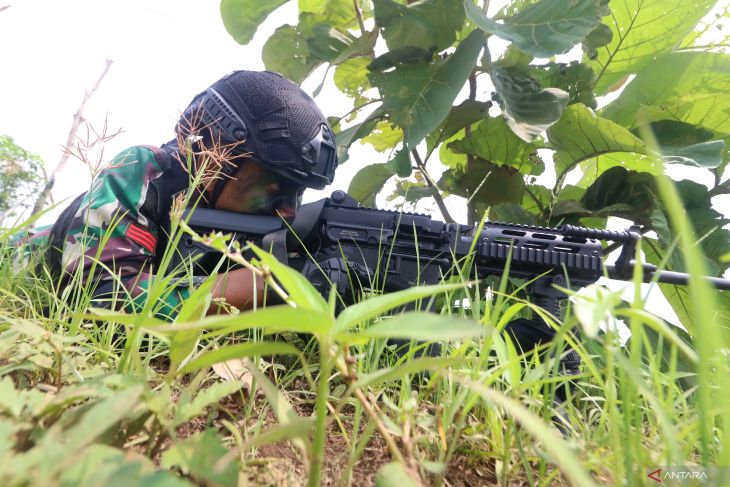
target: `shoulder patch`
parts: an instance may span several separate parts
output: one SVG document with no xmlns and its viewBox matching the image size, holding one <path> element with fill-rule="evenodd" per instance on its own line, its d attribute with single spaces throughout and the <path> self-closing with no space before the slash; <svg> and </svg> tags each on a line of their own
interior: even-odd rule
<svg viewBox="0 0 730 487">
<path fill-rule="evenodd" d="M 157 238 L 148 230 L 140 226 L 133 223 L 130 223 L 124 235 L 134 242 L 140 245 L 153 254 L 157 243 Z"/>
</svg>

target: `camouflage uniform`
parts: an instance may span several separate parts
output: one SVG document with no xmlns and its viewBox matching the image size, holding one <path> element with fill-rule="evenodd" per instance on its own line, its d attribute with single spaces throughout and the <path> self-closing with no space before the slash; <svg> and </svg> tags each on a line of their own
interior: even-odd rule
<svg viewBox="0 0 730 487">
<path fill-rule="evenodd" d="M 132 147 L 117 155 L 101 172 L 93 182 L 90 191 L 82 194 L 63 212 L 52 226 L 34 230 L 18 242 L 26 257 L 42 249 L 46 264 L 54 274 L 63 276 L 66 285 L 70 277 L 82 267 L 83 282 L 95 284 L 94 296 L 108 295 L 118 284 L 114 276 L 119 276 L 124 287 L 139 304 L 143 303 L 150 280 L 159 264 L 167 244 L 170 230 L 170 211 L 174 197 L 189 188 L 189 174 L 176 156 L 177 148 L 173 142 L 160 148 L 149 146 Z M 173 316 L 180 301 L 188 296 L 194 283 L 203 280 L 199 277 L 186 285 L 183 280 L 175 281 L 176 289 L 167 295 L 159 314 L 168 317 Z"/>
</svg>

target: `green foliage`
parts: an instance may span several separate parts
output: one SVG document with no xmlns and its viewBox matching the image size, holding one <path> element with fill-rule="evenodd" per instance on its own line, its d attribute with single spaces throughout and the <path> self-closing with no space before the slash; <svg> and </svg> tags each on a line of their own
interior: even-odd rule
<svg viewBox="0 0 730 487">
<path fill-rule="evenodd" d="M 447 114 L 467 78 L 471 72 L 471 67 L 482 49 L 484 41 L 482 35 L 475 31 L 459 44 L 456 50 L 444 60 L 438 60 L 433 63 L 401 66 L 387 73 L 373 72 L 370 77 L 371 83 L 379 88 L 384 97 L 381 113 L 388 114 L 389 120 L 404 129 L 406 147 L 413 148 L 441 123 Z"/>
<path fill-rule="evenodd" d="M 262 53 L 263 62 L 269 70 L 282 73 L 294 82 L 301 83 L 316 67 L 320 65 L 321 61 L 311 58 L 308 46 L 300 31 L 295 27 L 286 25 L 278 28 L 265 44 Z"/>
<path fill-rule="evenodd" d="M 523 8 L 500 24 L 485 16 L 474 4 L 471 0 L 464 0 L 464 7 L 469 17 L 480 28 L 488 33 L 493 34 L 513 43 L 523 51 L 535 57 L 546 58 L 566 52 L 579 43 L 596 29 L 605 10 L 600 0 L 543 0 Z"/>
<path fill-rule="evenodd" d="M 457 2 L 449 0 L 426 0 L 405 5 L 393 0 L 373 0 L 375 21 L 382 30 L 382 34 L 388 46 L 391 51 L 404 46 L 411 46 L 427 51 L 440 51 L 451 46 L 456 38 L 456 32 L 460 30 L 464 20 L 464 9 Z"/>
<path fill-rule="evenodd" d="M 450 142 L 447 147 L 453 152 L 459 154 L 468 154 L 482 159 L 498 166 L 504 166 L 513 168 L 524 174 L 539 175 L 544 169 L 544 165 L 537 152 L 538 145 L 531 143 L 526 143 L 511 131 L 506 121 L 502 117 L 483 120 L 476 124 L 470 135 Z"/>
<path fill-rule="evenodd" d="M 704 18 L 718 1 L 683 2 L 679 0 L 515 0 L 493 15 L 480 1 L 451 2 L 436 0 L 413 2 L 386 0 L 348 2 L 331 0 L 327 2 L 300 2 L 300 23 L 272 36 L 265 50 L 266 64 L 300 81 L 321 64 L 338 65 L 333 73 L 335 84 L 355 105 L 338 122 L 351 125 L 337 126 L 339 158 L 346 161 L 350 144 L 359 139 L 384 153 L 383 160 L 363 162 L 349 188 L 358 200 L 372 206 L 388 180 L 395 182 L 395 190 L 386 200 L 416 202 L 425 197 L 441 200 L 449 194 L 466 198 L 467 212 L 475 221 L 483 211 L 541 224 L 568 222 L 585 225 L 605 225 L 607 216 L 623 216 L 663 235 L 658 242 L 660 252 L 675 252 L 667 258 L 670 268 L 681 269 L 681 254 L 671 248 L 672 238 L 655 191 L 631 197 L 603 176 L 618 168 L 643 175 L 639 186 L 627 182 L 630 190 L 655 190 L 651 179 L 663 173 L 665 166 L 679 164 L 710 173 L 715 184 L 706 191 L 709 198 L 730 194 L 730 183 L 723 174 L 730 157 L 726 141 L 730 142 L 728 60 L 719 31 L 727 9 L 719 11 L 717 18 Z M 724 221 L 711 211 L 701 220 L 705 234 Z M 706 245 L 713 271 L 723 268 L 717 256 L 723 246 Z M 429 174 L 434 155 L 448 168 L 440 179 Z M 490 35 L 508 43 L 502 51 L 490 52 L 481 35 L 491 42 Z M 600 96 L 620 88 L 624 90 L 605 107 L 599 105 Z M 533 178 L 538 175 L 548 179 L 554 174 L 556 179 L 551 188 Z M 571 60 L 543 60 L 570 51 Z M 361 117 L 362 109 L 377 103 L 376 109 Z M 573 47 L 582 47 L 583 57 L 577 60 Z M 566 182 L 577 176 L 577 182 L 567 187 Z M 277 43 L 276 54 L 266 54 Z M 369 95 L 376 88 L 380 98 Z"/>
<path fill-rule="evenodd" d="M 616 89 L 625 83 L 627 77 L 646 68 L 658 73 L 663 73 L 655 64 L 655 58 L 659 55 L 672 51 L 692 31 L 695 26 L 711 9 L 717 2 L 713 0 L 701 0 L 690 2 L 679 0 L 620 0 L 610 2 L 611 13 L 604 18 L 604 23 L 610 27 L 612 34 L 612 41 L 598 49 L 595 58 L 585 60 L 597 73 L 596 92 L 601 95 Z M 663 75 L 670 77 L 665 71 Z"/>
<path fill-rule="evenodd" d="M 43 164 L 39 156 L 33 154 L 18 146 L 10 136 L 2 135 L 0 139 L 0 224 L 5 215 L 10 216 L 15 213 L 19 213 L 33 205 L 33 196 L 40 190 L 40 186 L 44 181 Z"/>
<path fill-rule="evenodd" d="M 289 0 L 221 0 L 220 11 L 226 28 L 228 32 L 235 40 L 241 44 L 246 44 L 251 41 L 260 23 L 264 21 L 269 14 Z"/>
<path fill-rule="evenodd" d="M 563 117 L 554 125 L 548 129 L 548 137 L 555 151 L 554 159 L 556 172 L 559 178 L 563 176 L 579 163 L 595 158 L 600 158 L 604 159 L 608 156 L 613 155 L 623 162 L 622 166 L 639 171 L 658 173 L 662 170 L 653 157 L 640 157 L 653 154 L 646 144 L 627 129 L 611 121 L 596 115 L 593 111 L 581 104 L 568 106 Z M 604 171 L 609 167 L 603 166 Z"/>
<path fill-rule="evenodd" d="M 372 164 L 362 168 L 353 178 L 348 189 L 348 194 L 365 206 L 370 207 L 375 207 L 375 196 L 379 191 L 388 179 L 395 175 L 395 172 L 391 166 L 387 164 Z"/>
<path fill-rule="evenodd" d="M 559 119 L 569 100 L 569 95 L 565 91 L 555 88 L 544 88 L 521 67 L 513 66 L 499 66 L 495 65 L 490 73 L 496 92 L 495 98 L 502 108 L 509 125 L 516 135 L 527 142 L 531 142 L 541 133 Z"/>
<path fill-rule="evenodd" d="M 683 122 L 691 125 L 698 129 L 706 129 L 723 138 L 730 134 L 730 122 L 725 115 L 730 108 L 730 81 L 727 76 L 730 60 L 727 54 L 708 52 L 674 52 L 660 55 L 636 74 L 636 78 L 628 85 L 619 98 L 607 106 L 603 111 L 604 116 L 626 127 L 632 128 L 647 123 L 667 120 Z"/>
</svg>

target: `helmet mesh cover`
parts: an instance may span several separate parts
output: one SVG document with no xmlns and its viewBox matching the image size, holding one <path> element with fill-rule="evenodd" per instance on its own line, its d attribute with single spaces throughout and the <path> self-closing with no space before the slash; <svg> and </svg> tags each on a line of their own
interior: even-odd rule
<svg viewBox="0 0 730 487">
<path fill-rule="evenodd" d="M 277 74 L 268 72 L 236 71 L 215 83 L 210 87 L 218 91 L 244 121 L 249 131 L 249 139 L 245 145 L 247 150 L 251 150 L 257 158 L 264 162 L 277 162 L 290 164 L 301 160 L 301 147 L 317 134 L 322 123 L 327 123 L 326 119 L 311 98 L 294 83 Z"/>
</svg>

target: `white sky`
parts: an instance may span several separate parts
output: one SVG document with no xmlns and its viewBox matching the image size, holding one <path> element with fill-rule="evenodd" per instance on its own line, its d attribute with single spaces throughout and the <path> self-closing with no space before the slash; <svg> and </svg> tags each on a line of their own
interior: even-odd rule
<svg viewBox="0 0 730 487">
<path fill-rule="evenodd" d="M 0 5 L 11 5 L 0 13 L 0 45 L 5 46 L 2 57 L 6 75 L 0 77 L 0 134 L 10 135 L 22 147 L 41 156 L 49 173 L 61 157 L 61 146 L 65 144 L 72 120 L 86 90 L 90 89 L 103 71 L 106 59 L 114 60 L 110 71 L 86 107 L 84 115 L 92 127 L 100 131 L 106 119 L 110 133 L 123 128 L 123 133 L 104 145 L 104 161 L 128 146 L 144 144 L 160 145 L 173 137 L 174 126 L 180 114 L 194 95 L 228 72 L 238 69 L 264 70 L 260 55 L 262 44 L 281 22 L 296 23 L 296 3 L 292 2 L 278 11 L 276 20 L 261 29 L 253 42 L 247 46 L 238 45 L 225 30 L 219 12 L 219 1 L 185 0 L 71 0 L 62 2 L 49 0 L 0 0 Z M 56 201 L 73 196 L 85 190 L 89 182 L 89 172 L 79 160 L 71 159 L 68 166 L 68 173 L 59 179 L 53 193 Z M 342 100 L 333 110 L 324 103 L 321 95 L 318 101 L 327 115 L 340 114 Z M 326 98 L 337 103 L 338 94 L 327 89 Z M 43 219 L 52 221 L 60 209 Z"/>
<path fill-rule="evenodd" d="M 4 72 L 0 79 L 0 134 L 10 135 L 22 147 L 41 156 L 50 174 L 61 156 L 61 146 L 65 143 L 74 113 L 82 100 L 84 91 L 91 88 L 103 70 L 106 58 L 114 61 L 109 73 L 83 112 L 90 125 L 100 131 L 106 118 L 110 133 L 121 128 L 124 132 L 104 145 L 103 161 L 127 147 L 141 144 L 160 145 L 172 138 L 176 121 L 193 96 L 226 73 L 238 69 L 264 70 L 260 55 L 262 45 L 279 24 L 297 22 L 296 2 L 289 2 L 260 28 L 253 42 L 246 46 L 238 45 L 225 30 L 219 12 L 220 0 L 0 0 L 0 6 L 9 5 L 8 9 L 0 12 L 0 42 Z M 78 160 L 71 160 L 67 171 L 57 182 L 53 195 L 57 202 L 84 192 L 90 183 L 89 171 Z M 385 160 L 385 156 L 356 143 L 350 161 L 341 167 L 334 184 L 321 193 L 329 194 L 333 189 L 346 189 L 353 174 L 362 164 Z M 344 115 L 352 103 L 329 84 L 316 100 L 326 115 Z M 452 214 L 458 221 L 465 221 L 465 206 L 460 199 L 450 197 L 447 203 Z M 322 77 L 316 72 L 302 87 L 311 93 Z M 61 204 L 57 210 L 47 215 L 43 222 L 52 221 L 65 205 Z M 311 201 L 322 196 L 309 190 L 304 198 Z"/>
</svg>

